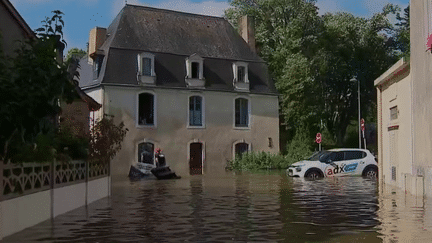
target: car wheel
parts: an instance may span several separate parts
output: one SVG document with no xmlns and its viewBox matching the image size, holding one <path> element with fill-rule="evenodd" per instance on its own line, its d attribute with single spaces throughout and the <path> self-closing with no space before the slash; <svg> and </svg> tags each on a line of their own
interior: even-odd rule
<svg viewBox="0 0 432 243">
<path fill-rule="evenodd" d="M 305 176 L 305 178 L 312 180 L 314 180 L 322 178 L 321 174 L 316 170 L 314 170 L 307 172 L 307 174 Z"/>
<path fill-rule="evenodd" d="M 378 169 L 374 167 L 369 167 L 367 168 L 366 168 L 363 174 L 365 177 L 370 178 L 377 178 L 378 176 Z"/>
</svg>

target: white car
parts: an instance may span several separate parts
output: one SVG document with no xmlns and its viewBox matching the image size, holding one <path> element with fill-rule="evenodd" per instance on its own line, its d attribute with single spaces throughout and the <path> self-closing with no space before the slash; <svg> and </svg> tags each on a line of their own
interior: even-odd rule
<svg viewBox="0 0 432 243">
<path fill-rule="evenodd" d="M 376 178 L 378 175 L 378 167 L 376 159 L 369 150 L 363 149 L 333 149 L 326 151 L 321 151 L 316 153 L 311 157 L 309 159 L 297 162 L 291 165 L 287 170 L 288 175 L 294 177 L 303 177 L 313 179 L 327 177 L 353 175 L 360 175 L 372 178 Z"/>
</svg>

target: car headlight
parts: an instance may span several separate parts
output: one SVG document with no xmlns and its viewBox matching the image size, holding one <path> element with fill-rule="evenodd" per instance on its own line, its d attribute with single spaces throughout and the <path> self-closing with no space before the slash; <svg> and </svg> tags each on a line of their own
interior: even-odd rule
<svg viewBox="0 0 432 243">
<path fill-rule="evenodd" d="M 299 172 L 301 171 L 301 167 L 296 167 L 296 171 Z"/>
</svg>

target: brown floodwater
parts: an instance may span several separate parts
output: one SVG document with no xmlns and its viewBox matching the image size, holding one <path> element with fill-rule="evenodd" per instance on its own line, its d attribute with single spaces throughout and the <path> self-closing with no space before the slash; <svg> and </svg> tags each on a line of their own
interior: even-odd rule
<svg viewBox="0 0 432 243">
<path fill-rule="evenodd" d="M 157 180 L 152 177 L 135 181 L 124 178 L 114 181 L 112 187 L 112 196 L 72 211 L 5 238 L 2 242 L 432 242 L 432 217 L 431 208 L 425 199 L 411 197 L 393 189 L 378 190 L 377 181 L 358 177 L 331 178 L 315 181 L 308 181 L 298 178 L 288 178 L 283 171 L 255 173 L 227 173 L 219 176 L 201 175 L 187 177 L 177 180 Z"/>
</svg>

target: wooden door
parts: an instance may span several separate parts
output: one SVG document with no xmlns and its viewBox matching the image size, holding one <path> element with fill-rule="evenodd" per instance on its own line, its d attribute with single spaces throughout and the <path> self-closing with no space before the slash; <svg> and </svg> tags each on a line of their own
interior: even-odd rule
<svg viewBox="0 0 432 243">
<path fill-rule="evenodd" d="M 191 143 L 190 146 L 190 158 L 189 162 L 190 170 L 190 174 L 193 175 L 202 174 L 202 144 L 200 143 Z"/>
</svg>

